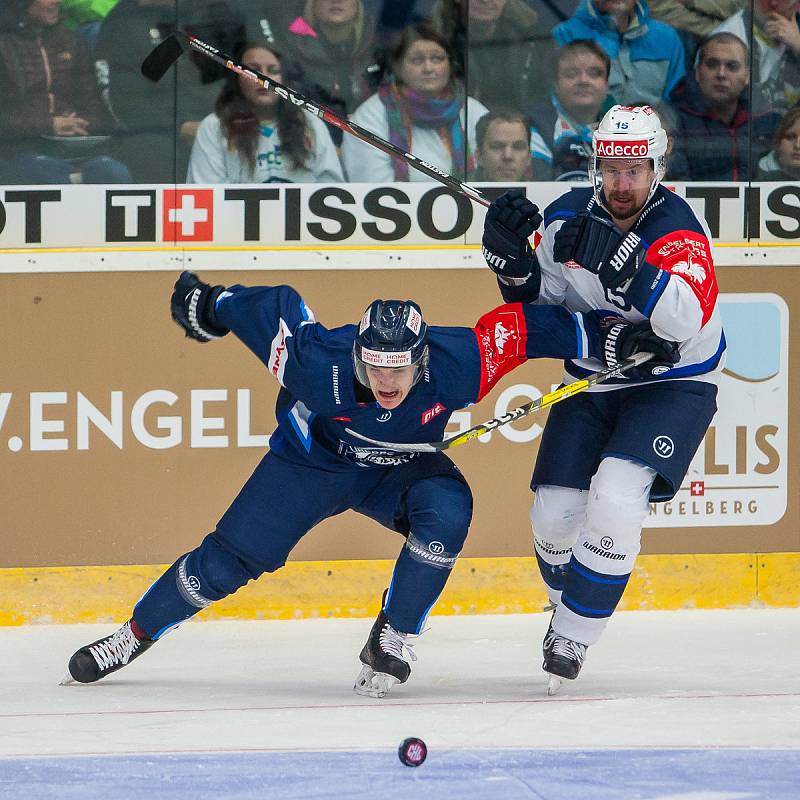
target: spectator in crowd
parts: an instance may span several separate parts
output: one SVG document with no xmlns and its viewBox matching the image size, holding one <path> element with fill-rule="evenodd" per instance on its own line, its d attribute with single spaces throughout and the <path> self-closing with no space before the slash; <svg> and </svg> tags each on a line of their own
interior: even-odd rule
<svg viewBox="0 0 800 800">
<path fill-rule="evenodd" d="M 549 165 L 554 179 L 588 178 L 589 159 L 592 151 L 592 135 L 603 115 L 615 102 L 609 93 L 609 78 L 611 63 L 608 54 L 592 39 L 570 41 L 556 53 L 556 79 L 549 99 L 531 111 L 534 128 L 532 146 L 535 159 Z"/>
<path fill-rule="evenodd" d="M 580 39 L 594 39 L 608 54 L 611 61 L 609 89 L 617 102 L 629 104 L 635 99 L 651 105 L 667 99 L 685 73 L 685 57 L 683 45 L 674 29 L 664 23 L 651 19 L 646 0 L 582 0 L 574 16 L 554 29 L 553 36 L 559 46 Z"/>
<path fill-rule="evenodd" d="M 800 101 L 800 19 L 798 15 L 800 0 L 753 0 L 753 15 L 748 7 L 732 16 L 716 28 L 714 32 L 731 32 L 749 47 L 752 25 L 752 39 L 754 48 L 752 69 L 753 75 L 752 99 L 753 111 L 758 112 L 770 109 L 782 114 Z"/>
<path fill-rule="evenodd" d="M 549 29 L 540 23 L 536 12 L 523 0 L 437 0 L 432 13 L 432 21 L 439 31 L 449 39 L 455 57 L 456 71 L 464 75 L 470 95 L 492 110 L 499 108 L 513 109 L 521 112 L 545 99 L 549 82 L 554 46 Z"/>
<path fill-rule="evenodd" d="M 305 93 L 315 101 L 327 106 L 341 116 L 347 116 L 377 88 L 383 73 L 384 55 L 375 38 L 375 18 L 365 12 L 362 0 L 306 0 L 304 13 L 290 24 L 286 38 L 285 59 L 288 73 L 298 80 Z M 332 129 L 337 145 L 341 143 L 341 130 Z"/>
<path fill-rule="evenodd" d="M 747 92 L 750 76 L 750 62 L 748 50 L 741 40 L 729 32 L 710 35 L 699 47 L 693 76 L 689 76 L 673 93 L 673 101 L 679 113 L 678 141 L 688 163 L 688 179 L 699 181 L 729 181 L 748 180 L 752 175 L 750 158 L 756 159 L 767 151 L 778 120 L 778 116 L 771 112 L 752 115 L 748 107 Z"/>
<path fill-rule="evenodd" d="M 40 183 L 61 184 L 79 181 L 90 183 L 130 183 L 130 174 L 126 167 L 107 153 L 113 122 L 102 104 L 87 47 L 78 35 L 66 28 L 60 20 L 61 0 L 16 0 L 4 20 L 4 27 L 0 34 L 0 136 L 3 156 L 6 162 L 5 180 L 10 183 Z"/>
<path fill-rule="evenodd" d="M 488 111 L 481 103 L 465 95 L 463 84 L 452 77 L 452 56 L 447 40 L 428 23 L 422 22 L 409 27 L 403 32 L 391 57 L 392 77 L 378 88 L 377 92 L 356 109 L 351 120 L 425 161 L 454 176 L 463 177 L 474 169 L 476 122 Z M 349 135 L 343 139 L 342 155 L 347 176 L 352 181 L 388 183 L 395 181 L 426 181 L 430 179 L 404 162 L 393 158 Z"/>
<path fill-rule="evenodd" d="M 522 182 L 534 180 L 534 167 L 531 151 L 531 135 L 530 122 L 526 116 L 516 111 L 499 109 L 491 112 L 480 118 L 476 126 L 476 169 L 471 177 L 474 181 L 507 182 Z M 538 180 L 545 177 L 536 175 Z"/>
<path fill-rule="evenodd" d="M 742 8 L 750 0 L 648 0 L 652 18 L 664 22 L 680 32 L 684 32 L 700 39 L 707 37 L 719 24 Z"/>
<path fill-rule="evenodd" d="M 251 80 L 230 71 L 213 112 L 202 121 L 192 148 L 187 177 L 187 183 L 342 182 L 344 178 L 335 147 L 323 122 Z M 271 46 L 248 42 L 234 55 L 237 61 L 279 82 L 283 80 L 280 57 Z"/>
<path fill-rule="evenodd" d="M 182 181 L 186 173 L 190 148 L 200 122 L 213 105 L 220 84 L 216 82 L 226 72 L 209 59 L 199 55 L 179 60 L 169 78 L 156 83 L 142 79 L 141 64 L 150 51 L 176 29 L 176 0 L 120 0 L 102 23 L 95 51 L 96 65 L 111 111 L 126 131 L 120 143 L 121 158 L 130 166 L 135 181 L 146 183 L 172 183 Z M 224 50 L 243 35 L 241 19 L 223 14 L 225 7 L 217 0 L 179 0 L 178 18 L 183 26 Z"/>
<path fill-rule="evenodd" d="M 90 48 L 94 48 L 102 21 L 119 0 L 63 0 L 63 20 L 65 25 L 83 36 Z"/>
<path fill-rule="evenodd" d="M 776 131 L 774 139 L 774 147 L 768 154 L 761 158 L 758 164 L 757 179 L 767 181 L 800 181 L 800 107 L 795 107 L 786 113 Z"/>
</svg>

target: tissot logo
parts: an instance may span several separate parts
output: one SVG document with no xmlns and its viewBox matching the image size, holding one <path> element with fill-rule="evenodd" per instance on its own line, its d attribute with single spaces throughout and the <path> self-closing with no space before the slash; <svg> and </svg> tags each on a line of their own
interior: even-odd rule
<svg viewBox="0 0 800 800">
<path fill-rule="evenodd" d="M 602 157 L 625 158 L 623 157 L 635 158 L 646 157 L 648 153 L 648 140 L 636 140 L 628 142 L 622 142 L 611 140 L 597 140 L 597 156 Z"/>
<path fill-rule="evenodd" d="M 213 203 L 214 193 L 212 189 L 169 189 L 164 191 L 163 204 L 163 241 L 213 241 Z"/>
</svg>

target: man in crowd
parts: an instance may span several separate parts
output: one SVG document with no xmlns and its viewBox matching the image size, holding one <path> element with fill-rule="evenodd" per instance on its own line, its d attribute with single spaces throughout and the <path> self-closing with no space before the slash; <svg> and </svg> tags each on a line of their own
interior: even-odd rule
<svg viewBox="0 0 800 800">
<path fill-rule="evenodd" d="M 609 89 L 617 102 L 629 104 L 638 101 L 654 104 L 667 99 L 685 73 L 685 57 L 684 48 L 675 30 L 668 25 L 651 18 L 646 0 L 582 0 L 573 17 L 553 28 L 553 36 L 559 46 L 578 39 L 593 39 L 607 52 L 611 60 Z"/>
<path fill-rule="evenodd" d="M 523 114 L 513 111 L 498 110 L 482 116 L 476 126 L 476 158 L 477 168 L 472 177 L 475 181 L 514 182 L 546 179 L 544 174 L 539 172 L 535 175 L 530 146 L 531 142 L 531 132 L 529 122 Z"/>
<path fill-rule="evenodd" d="M 753 177 L 758 159 L 769 150 L 774 131 L 779 121 L 779 115 L 769 111 L 752 115 L 746 98 L 750 79 L 750 62 L 748 50 L 742 41 L 731 33 L 715 33 L 700 45 L 694 72 L 673 94 L 673 101 L 679 113 L 678 148 L 685 154 L 689 174 L 682 177 L 697 181 L 733 181 L 748 180 Z"/>
<path fill-rule="evenodd" d="M 603 115 L 615 103 L 608 90 L 611 64 L 608 54 L 592 39 L 570 41 L 557 51 L 557 75 L 551 96 L 531 112 L 532 120 L 535 129 L 533 137 L 533 152 L 536 163 L 542 161 L 550 165 L 552 176 L 557 179 L 587 178 L 593 133 Z"/>
<path fill-rule="evenodd" d="M 729 32 L 734 34 L 748 47 L 752 35 L 754 49 L 752 70 L 753 74 L 752 101 L 755 114 L 769 109 L 783 114 L 800 100 L 800 6 L 800 0 L 754 0 L 752 15 L 749 5 L 723 22 L 714 32 Z"/>
</svg>

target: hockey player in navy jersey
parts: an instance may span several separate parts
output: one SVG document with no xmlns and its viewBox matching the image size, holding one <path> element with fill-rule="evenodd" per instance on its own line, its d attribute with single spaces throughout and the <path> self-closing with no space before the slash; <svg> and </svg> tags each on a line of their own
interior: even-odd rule
<svg viewBox="0 0 800 800">
<path fill-rule="evenodd" d="M 626 325 L 611 340 L 596 316 L 555 307 L 506 304 L 484 315 L 474 328 L 428 326 L 414 301 L 376 300 L 366 310 L 359 324 L 327 329 L 317 322 L 302 298 L 291 287 L 211 287 L 187 271 L 178 278 L 172 298 L 172 316 L 187 335 L 204 343 L 232 332 L 254 352 L 281 385 L 276 407 L 278 425 L 270 440 L 270 449 L 215 528 L 197 548 L 179 558 L 135 605 L 131 619 L 112 635 L 79 649 L 70 660 L 66 682 L 92 683 L 128 664 L 174 627 L 266 572 L 279 570 L 300 538 L 324 518 L 352 509 L 405 536 L 383 604 L 360 656 L 362 667 L 354 688 L 358 693 L 378 697 L 409 678 L 408 635 L 419 634 L 461 551 L 471 519 L 472 496 L 464 477 L 444 453 L 406 453 L 369 446 L 346 431 L 398 442 L 424 442 L 442 439 L 450 413 L 482 399 L 502 376 L 527 359 L 536 357 L 625 358 L 639 351 L 655 352 L 665 365 L 675 360 L 674 348 L 653 335 L 648 325 Z"/>
<path fill-rule="evenodd" d="M 726 346 L 716 302 L 718 291 L 708 227 L 681 198 L 659 185 L 666 168 L 667 135 L 651 107 L 613 106 L 594 133 L 590 175 L 593 187 L 570 190 L 541 213 L 520 191 L 506 193 L 492 204 L 486 215 L 482 249 L 506 302 L 557 304 L 573 312 L 596 311 L 607 316 L 610 344 L 618 325 L 650 323 L 654 334 L 679 344 L 679 359 L 672 368 L 650 362 L 553 408 L 545 426 L 531 483 L 535 495 L 530 514 L 537 562 L 555 610 L 543 644 L 543 668 L 550 675 L 548 691 L 555 694 L 564 679 L 576 679 L 589 646 L 597 642 L 621 598 L 640 549 L 641 530 L 651 502 L 669 501 L 677 492 L 716 409 L 717 386 Z M 578 358 L 565 361 L 565 380 L 572 381 L 601 368 L 600 360 Z"/>
</svg>

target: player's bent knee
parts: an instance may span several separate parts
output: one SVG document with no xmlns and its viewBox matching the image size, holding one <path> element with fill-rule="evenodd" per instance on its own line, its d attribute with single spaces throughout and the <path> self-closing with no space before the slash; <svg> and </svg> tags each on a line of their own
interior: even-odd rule
<svg viewBox="0 0 800 800">
<path fill-rule="evenodd" d="M 602 462 L 591 484 L 586 513 L 586 522 L 575 554 L 580 562 L 602 573 L 619 574 L 630 571 L 641 546 L 641 529 L 648 512 L 648 499 L 650 487 L 655 476 L 655 471 L 644 465 L 622 459 L 608 459 Z"/>
<path fill-rule="evenodd" d="M 451 570 L 464 544 L 472 517 L 473 499 L 468 485 L 460 480 L 444 476 L 438 476 L 418 482 L 410 491 L 407 499 L 410 528 L 405 547 L 413 559 L 430 566 Z"/>
<path fill-rule="evenodd" d="M 547 542 L 556 547 L 571 547 L 574 542 L 584 518 L 588 494 L 587 491 L 557 486 L 539 486 L 530 510 L 530 520 L 536 542 Z"/>
<path fill-rule="evenodd" d="M 612 535 L 614 530 L 624 530 L 638 537 L 640 530 L 649 510 L 648 500 L 651 485 L 657 473 L 651 468 L 642 464 L 618 458 L 606 458 L 601 463 L 592 481 L 589 494 L 586 513 L 590 529 Z"/>
<path fill-rule="evenodd" d="M 245 564 L 226 544 L 215 532 L 205 537 L 199 548 L 186 555 L 179 563 L 176 577 L 179 589 L 186 600 L 202 608 L 233 593 L 243 586 L 251 579 L 257 577 L 260 572 Z"/>
</svg>

